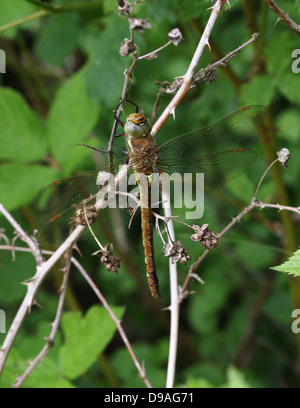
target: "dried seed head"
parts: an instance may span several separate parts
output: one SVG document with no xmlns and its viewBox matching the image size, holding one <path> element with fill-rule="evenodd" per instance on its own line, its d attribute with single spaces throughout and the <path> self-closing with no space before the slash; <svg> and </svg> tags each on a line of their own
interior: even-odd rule
<svg viewBox="0 0 300 408">
<path fill-rule="evenodd" d="M 185 265 L 186 265 L 187 262 L 191 260 L 191 256 L 187 255 L 189 249 L 185 249 L 182 244 L 180 240 L 176 241 L 178 242 L 173 242 L 172 244 L 166 243 L 163 247 L 163 251 L 165 254 L 165 256 L 171 258 L 173 264 L 179 261 L 181 263 Z"/>
<path fill-rule="evenodd" d="M 277 154 L 279 160 L 282 164 L 284 168 L 288 168 L 288 160 L 289 160 L 291 156 L 289 150 L 286 148 L 282 148 Z"/>
<path fill-rule="evenodd" d="M 176 46 L 180 43 L 183 37 L 182 34 L 178 28 L 175 28 L 168 33 L 168 37 L 171 42 Z"/>
<path fill-rule="evenodd" d="M 196 225 L 192 225 L 195 232 L 190 238 L 191 240 L 196 241 L 200 241 L 201 243 L 205 248 L 210 250 L 215 248 L 218 244 L 219 240 L 218 236 L 211 230 L 207 228 L 209 224 L 204 224 L 204 225 L 200 227 Z"/>
<path fill-rule="evenodd" d="M 122 43 L 119 51 L 120 55 L 124 57 L 128 56 L 128 55 L 136 50 L 136 47 L 134 43 L 127 38 L 125 38 Z"/>
<path fill-rule="evenodd" d="M 144 32 L 144 29 L 151 29 L 152 27 L 150 23 L 147 19 L 142 19 L 132 18 L 129 23 L 131 31 L 132 30 L 136 30 L 140 32 Z"/>
<path fill-rule="evenodd" d="M 112 250 L 113 252 L 113 246 L 112 244 L 108 244 L 102 249 L 104 250 L 98 250 L 91 255 L 95 255 L 99 257 L 100 259 L 101 264 L 105 266 L 106 269 L 114 274 L 117 274 L 120 267 L 120 258 L 113 255 Z"/>
<path fill-rule="evenodd" d="M 88 206 L 79 208 L 76 210 L 73 218 L 75 225 L 78 225 L 87 226 L 87 219 L 90 226 L 92 224 L 96 221 L 97 216 L 97 212 L 94 205 L 90 205 Z"/>
<path fill-rule="evenodd" d="M 172 83 L 167 81 L 162 82 L 156 81 L 156 84 L 161 86 L 161 92 L 171 94 L 175 93 L 182 84 L 182 78 L 180 77 L 181 78 L 176 78 Z"/>
<path fill-rule="evenodd" d="M 120 14 L 126 17 L 130 17 L 130 13 L 132 12 L 133 8 L 130 3 L 126 0 L 118 0 L 119 4 L 118 9 L 120 12 Z"/>
</svg>

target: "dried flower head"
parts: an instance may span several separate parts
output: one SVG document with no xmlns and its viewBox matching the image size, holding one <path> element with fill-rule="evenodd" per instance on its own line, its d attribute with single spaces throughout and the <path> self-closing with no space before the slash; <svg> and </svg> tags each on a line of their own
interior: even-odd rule
<svg viewBox="0 0 300 408">
<path fill-rule="evenodd" d="M 133 8 L 131 4 L 126 0 L 118 0 L 119 5 L 118 8 L 119 12 L 120 10 L 120 14 L 126 17 L 130 17 L 130 13 L 132 12 Z"/>
<path fill-rule="evenodd" d="M 288 160 L 289 160 L 291 156 L 289 150 L 286 148 L 282 148 L 277 154 L 279 160 L 282 164 L 284 168 L 288 168 Z"/>
<path fill-rule="evenodd" d="M 142 19 L 132 18 L 129 23 L 131 31 L 132 30 L 136 30 L 140 32 L 144 32 L 144 29 L 151 29 L 152 27 L 150 22 L 146 19 Z"/>
<path fill-rule="evenodd" d="M 185 249 L 182 244 L 180 240 L 176 241 L 178 242 L 173 242 L 172 244 L 168 243 L 164 244 L 163 249 L 164 254 L 165 252 L 165 256 L 171 258 L 173 264 L 179 261 L 181 262 L 179 263 L 186 265 L 187 262 L 191 260 L 191 256 L 187 255 L 189 249 Z"/>
<path fill-rule="evenodd" d="M 136 46 L 135 45 L 132 41 L 127 38 L 125 38 L 122 43 L 119 51 L 120 55 L 124 57 L 128 56 L 128 55 L 136 50 Z"/>
<path fill-rule="evenodd" d="M 92 224 L 96 221 L 97 216 L 97 212 L 94 205 L 90 205 L 76 209 L 73 219 L 76 226 L 77 225 L 87 226 L 87 220 L 90 226 Z"/>
<path fill-rule="evenodd" d="M 104 250 L 98 250 L 91 255 L 95 255 L 99 257 L 100 259 L 101 264 L 105 266 L 106 269 L 114 274 L 117 274 L 120 267 L 120 258 L 116 256 L 114 256 L 112 252 L 113 250 L 113 246 L 112 244 L 108 244 L 102 249 Z"/>
<path fill-rule="evenodd" d="M 209 224 L 204 224 L 200 227 L 196 225 L 192 225 L 195 232 L 190 238 L 191 240 L 196 241 L 200 241 L 201 243 L 205 248 L 210 250 L 215 248 L 218 244 L 219 240 L 218 236 L 211 230 L 207 228 Z"/>
<path fill-rule="evenodd" d="M 183 38 L 182 34 L 178 28 L 174 28 L 176 29 L 172 29 L 168 34 L 168 37 L 171 42 L 176 46 L 180 43 Z"/>
</svg>

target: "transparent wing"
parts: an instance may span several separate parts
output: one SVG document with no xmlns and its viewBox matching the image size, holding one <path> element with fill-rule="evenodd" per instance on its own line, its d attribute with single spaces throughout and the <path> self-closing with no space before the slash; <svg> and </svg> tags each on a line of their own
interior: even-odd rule
<svg viewBox="0 0 300 408">
<path fill-rule="evenodd" d="M 40 232 L 38 238 L 39 242 L 43 244 L 54 244 L 59 243 L 66 238 L 75 222 L 75 213 L 84 209 L 88 210 L 96 204 L 99 197 L 99 193 L 106 183 L 106 178 L 113 174 L 117 174 L 120 169 L 124 166 L 124 160 L 115 160 L 112 167 L 108 166 L 101 169 L 82 174 L 77 175 L 64 179 L 56 181 L 47 186 L 35 197 L 35 205 L 46 213 L 48 221 L 47 225 Z M 101 210 L 99 216 L 109 222 L 110 228 L 117 228 L 128 221 L 130 217 L 120 213 L 130 213 L 131 209 L 126 203 L 129 200 L 115 199 L 114 203 L 116 208 L 109 208 Z M 122 202 L 122 211 L 119 210 L 120 202 Z M 129 168 L 128 175 L 133 172 Z"/>
<path fill-rule="evenodd" d="M 169 173 L 179 172 L 182 173 L 205 173 L 205 179 L 213 181 L 227 182 L 240 175 L 255 163 L 258 157 L 254 151 L 246 147 L 240 147 L 249 141 L 253 140 L 257 134 L 257 126 L 262 122 L 266 109 L 261 106 L 251 106 L 242 109 L 227 116 L 210 125 L 174 138 L 162 145 L 159 149 L 159 159 L 157 163 L 157 168 L 161 171 Z"/>
<path fill-rule="evenodd" d="M 103 177 L 107 174 L 116 174 L 124 164 L 124 160 L 120 159 L 113 162 L 113 166 L 106 166 L 101 169 L 81 174 L 75 175 L 71 177 L 53 182 L 40 191 L 36 197 L 34 202 L 37 207 L 42 210 L 54 210 L 58 213 L 61 213 L 73 206 L 80 204 L 83 200 L 92 201 L 94 197 L 99 191 L 99 181 L 101 184 L 101 179 L 99 179 L 99 173 L 103 173 Z"/>
</svg>

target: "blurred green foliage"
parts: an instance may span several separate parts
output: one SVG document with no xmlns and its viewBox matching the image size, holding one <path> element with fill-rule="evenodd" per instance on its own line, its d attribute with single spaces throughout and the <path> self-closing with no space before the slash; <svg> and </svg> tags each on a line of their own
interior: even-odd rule
<svg viewBox="0 0 300 408">
<path fill-rule="evenodd" d="M 59 0 L 40 3 L 40 7 L 24 0 L 0 0 L 0 46 L 6 53 L 8 73 L 0 75 L 0 200 L 29 234 L 46 223 L 33 204 L 34 197 L 41 188 L 56 179 L 93 169 L 103 164 L 104 158 L 74 144 L 85 143 L 106 149 L 113 121 L 112 112 L 118 104 L 124 80 L 123 70 L 130 65 L 131 57 L 122 58 L 118 50 L 124 37 L 129 37 L 128 20 L 117 12 L 117 1 Z M 223 238 L 219 247 L 212 251 L 197 271 L 206 284 L 192 282 L 190 289 L 194 292 L 181 306 L 176 386 L 183 387 L 291 387 L 299 385 L 297 366 L 300 351 L 295 334 L 291 330 L 291 313 L 300 295 L 291 296 L 292 284 L 285 274 L 269 270 L 272 265 L 280 265 L 299 245 L 299 219 L 269 209 L 251 212 Z M 276 26 L 277 16 L 262 2 L 257 0 L 231 1 L 231 10 L 225 7 L 218 19 L 210 40 L 211 51 L 206 47 L 199 68 L 204 68 L 248 40 L 255 31 L 261 33 L 258 41 L 244 49 L 225 67 L 216 71 L 216 82 L 196 86 L 176 109 L 176 120 L 169 119 L 157 137 L 158 146 L 170 137 L 205 125 L 245 105 L 262 104 L 269 108 L 269 123 L 265 134 L 254 143 L 262 158 L 252 170 L 222 189 L 213 188 L 205 198 L 204 220 L 215 231 L 220 231 L 248 203 L 267 164 L 274 160 L 276 151 L 285 145 L 291 151 L 292 157 L 288 171 L 279 168 L 267 177 L 258 195 L 261 200 L 299 206 L 300 75 L 292 72 L 292 51 L 300 46 L 298 36 L 281 21 Z M 23 387 L 144 387 L 134 365 L 111 320 L 77 270 L 72 268 L 64 313 L 54 347 L 26 381 Z M 140 362 L 144 361 L 147 375 L 154 387 L 165 386 L 169 338 L 169 313 L 160 309 L 169 302 L 168 260 L 163 257 L 161 241 L 155 233 L 156 262 L 164 303 L 153 304 L 146 282 L 139 221 L 135 221 L 130 231 L 119 230 L 114 238 L 116 250 L 121 250 L 122 264 L 119 275 L 112 275 L 99 266 L 96 258 L 89 255 L 97 248 L 91 239 L 78 243 L 83 257 L 80 261 L 95 281 L 122 322 Z M 146 0 L 135 7 L 133 16 L 150 19 L 152 29 L 134 35 L 141 56 L 167 43 L 167 34 L 173 27 L 179 27 L 185 39 L 177 46 L 164 49 L 156 59 L 140 61 L 134 71 L 129 95 L 150 117 L 158 89 L 156 82 L 170 81 L 185 73 L 208 17 L 211 1 Z M 34 307 L 22 325 L 0 381 L 0 387 L 8 387 L 42 348 L 56 312 L 61 275 L 58 265 L 41 287 L 37 300 L 42 308 Z M 9 327 L 26 291 L 21 283 L 34 275 L 34 262 L 30 254 L 17 252 L 15 261 L 7 251 L 0 250 L 0 309 L 5 310 Z M 189 240 L 190 232 L 178 223 L 176 233 L 195 261 L 202 253 L 204 248 Z M 277 1 L 299 23 L 300 3 L 292 1 Z M 12 227 L 0 216 L 0 228 L 5 228 L 7 236 L 13 237 Z M 179 265 L 179 283 L 183 283 L 188 267 Z M 160 100 L 160 113 L 172 97 L 166 93 Z M 47 12 L 48 6 L 62 6 L 56 14 Z M 1 28 L 20 19 L 25 21 L 5 30 Z M 111 231 L 101 237 L 104 243 L 111 242 Z M 38 12 L 44 13 L 38 18 L 25 18 Z M 176 210 L 176 215 L 184 215 L 184 210 Z M 132 108 L 126 105 L 125 114 Z M 0 344 L 5 337 L 0 333 Z"/>
</svg>

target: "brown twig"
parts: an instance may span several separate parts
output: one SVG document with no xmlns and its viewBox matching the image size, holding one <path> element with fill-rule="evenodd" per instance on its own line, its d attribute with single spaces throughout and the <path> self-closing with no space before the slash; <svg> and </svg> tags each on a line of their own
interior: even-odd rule
<svg viewBox="0 0 300 408">
<path fill-rule="evenodd" d="M 0 202 L 0 211 L 7 220 L 15 229 L 17 235 L 21 240 L 27 244 L 30 249 L 36 260 L 37 265 L 41 264 L 43 260 L 41 253 L 37 244 L 33 239 L 28 236 L 22 228 L 4 207 Z"/>
<path fill-rule="evenodd" d="M 217 0 L 211 9 L 211 14 L 193 57 L 187 71 L 182 80 L 182 83 L 179 89 L 169 104 L 153 126 L 151 133 L 154 137 L 166 121 L 170 115 L 175 115 L 175 110 L 178 105 L 185 95 L 191 88 L 192 80 L 200 59 L 205 48 L 209 43 L 209 37 L 216 21 L 224 5 L 228 1 L 224 0 Z M 178 336 L 179 318 L 179 299 L 177 275 L 177 270 L 176 265 L 170 258 L 169 265 L 171 302 L 169 308 L 171 314 L 170 331 L 170 340 L 168 364 L 166 387 L 168 388 L 173 387 L 175 375 Z M 165 217 L 171 219 L 172 217 L 170 202 L 169 203 L 170 197 L 163 192 L 163 205 Z M 169 236 L 169 243 L 175 242 L 174 226 L 171 220 L 168 226 Z"/>
<path fill-rule="evenodd" d="M 259 182 L 254 195 L 251 199 L 250 204 L 234 218 L 232 220 L 218 235 L 219 239 L 223 237 L 234 225 L 241 221 L 242 218 L 251 211 L 256 208 L 260 208 L 262 210 L 268 208 L 278 209 L 278 211 L 285 211 L 294 212 L 300 216 L 300 207 L 295 207 L 287 206 L 279 204 L 266 203 L 261 201 L 257 199 L 257 195 L 263 181 L 267 173 L 276 162 L 281 160 L 278 158 L 271 163 L 263 174 Z M 187 293 L 188 287 L 191 280 L 195 275 L 197 269 L 206 257 L 211 251 L 207 249 L 190 268 L 183 285 L 181 289 L 181 293 Z M 285 168 L 285 164 L 283 161 L 282 164 Z M 182 296 L 183 298 L 187 296 Z"/>
<path fill-rule="evenodd" d="M 63 310 L 64 303 L 68 280 L 71 263 L 71 259 L 70 254 L 66 254 L 66 259 L 65 266 L 63 269 L 63 281 L 61 285 L 59 299 L 55 318 L 52 324 L 51 323 L 52 328 L 49 337 L 45 338 L 46 343 L 40 352 L 29 365 L 25 372 L 21 376 L 17 377 L 13 388 L 19 388 L 29 376 L 37 365 L 41 362 L 48 353 L 53 346 L 57 331 L 59 327 Z"/>
<path fill-rule="evenodd" d="M 136 357 L 129 341 L 120 321 L 115 315 L 107 302 L 105 298 L 95 284 L 88 274 L 77 260 L 73 258 L 72 261 L 82 275 L 91 287 L 98 298 L 108 312 L 110 316 L 116 325 L 119 333 L 129 353 L 132 358 L 137 369 L 142 379 L 148 388 L 153 388 L 147 377 L 145 371 L 144 367 L 141 366 Z"/>
<path fill-rule="evenodd" d="M 153 388 L 146 375 L 144 367 L 137 360 L 127 336 L 120 322 L 114 314 L 108 303 L 100 291 L 79 262 L 73 257 L 70 260 L 84 277 L 93 290 L 100 301 L 107 310 L 116 325 L 122 339 L 127 348 L 142 379 L 148 388 Z M 52 325 L 52 329 L 49 338 L 46 338 L 46 344 L 36 358 L 32 361 L 27 369 L 21 376 L 17 378 L 14 387 L 19 388 L 28 377 L 36 366 L 45 356 L 53 345 L 56 333 L 58 329 L 61 317 L 67 285 L 69 270 L 69 266 L 68 264 L 64 271 L 63 283 L 62 283 L 57 311 L 55 319 Z M 31 252 L 30 248 L 20 247 L 12 247 L 12 245 L 0 245 L 0 250 L 13 250 L 24 252 Z M 53 251 L 46 251 L 42 250 L 43 254 L 53 255 Z M 1 363 L 1 351 L 0 353 L 0 365 Z"/>
<path fill-rule="evenodd" d="M 273 10 L 278 17 L 278 20 L 281 21 L 285 22 L 299 37 L 300 35 L 300 25 L 296 23 L 290 18 L 289 14 L 284 12 L 273 0 L 262 0 L 267 6 Z"/>
<path fill-rule="evenodd" d="M 194 75 L 198 64 L 204 50 L 207 45 L 209 45 L 209 39 L 211 32 L 220 13 L 224 5 L 228 1 L 224 0 L 217 0 L 211 9 L 212 10 L 211 14 L 197 48 L 186 73 L 182 79 L 182 83 L 178 91 L 164 111 L 158 119 L 154 125 L 151 132 L 152 135 L 155 136 L 166 121 L 170 115 L 174 115 L 176 108 L 185 95 L 190 89 L 192 82 L 193 75 Z"/>
</svg>

